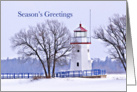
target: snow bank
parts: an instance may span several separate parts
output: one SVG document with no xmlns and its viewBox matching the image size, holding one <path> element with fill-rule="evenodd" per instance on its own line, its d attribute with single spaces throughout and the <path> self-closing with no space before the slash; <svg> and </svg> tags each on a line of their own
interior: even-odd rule
<svg viewBox="0 0 137 92">
<path fill-rule="evenodd" d="M 114 75 L 108 75 L 107 78 L 75 78 L 58 78 L 46 79 L 42 79 L 34 81 L 33 81 L 30 79 L 1 79 L 1 90 L 4 91 L 126 91 L 126 76 L 125 74 L 121 75 L 122 74 L 116 75 L 116 74 Z"/>
</svg>

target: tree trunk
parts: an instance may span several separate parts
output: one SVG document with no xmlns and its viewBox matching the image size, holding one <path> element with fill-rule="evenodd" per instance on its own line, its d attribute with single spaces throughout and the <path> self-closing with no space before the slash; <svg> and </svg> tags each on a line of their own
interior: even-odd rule
<svg viewBox="0 0 137 92">
<path fill-rule="evenodd" d="M 47 74 L 46 68 L 45 67 L 43 63 L 42 65 L 44 69 L 45 76 L 48 77 Z"/>
<path fill-rule="evenodd" d="M 123 60 L 122 59 L 118 50 L 116 46 L 115 48 L 115 45 L 112 44 L 112 45 L 115 49 L 116 50 L 118 55 L 119 55 L 119 58 L 123 66 L 125 71 L 126 71 L 126 67 Z"/>
<path fill-rule="evenodd" d="M 126 67 L 122 59 L 120 59 L 121 62 L 123 66 L 125 71 L 126 71 Z"/>
<path fill-rule="evenodd" d="M 44 70 L 45 75 L 47 78 L 47 72 L 45 66 L 37 52 L 35 51 L 37 56 L 39 59 L 41 63 Z"/>
<path fill-rule="evenodd" d="M 50 75 L 50 61 L 48 59 L 47 63 L 48 61 L 48 78 L 52 77 Z"/>
<path fill-rule="evenodd" d="M 44 69 L 45 77 L 47 77 L 47 72 L 44 64 L 41 60 L 40 58 L 40 60 L 43 68 Z"/>
<path fill-rule="evenodd" d="M 55 59 L 53 62 L 53 66 L 52 77 L 55 77 L 54 73 L 55 75 Z"/>
</svg>

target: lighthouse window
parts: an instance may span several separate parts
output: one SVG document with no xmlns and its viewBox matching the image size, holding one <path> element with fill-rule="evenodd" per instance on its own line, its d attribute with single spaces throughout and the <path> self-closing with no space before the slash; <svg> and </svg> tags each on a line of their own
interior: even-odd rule
<svg viewBox="0 0 137 92">
<path fill-rule="evenodd" d="M 76 37 L 86 37 L 86 32 L 75 32 L 74 35 Z"/>
<path fill-rule="evenodd" d="M 79 52 L 79 50 L 76 51 Z"/>
<path fill-rule="evenodd" d="M 81 37 L 85 37 L 86 36 L 86 32 L 81 32 Z"/>
<path fill-rule="evenodd" d="M 79 62 L 77 62 L 77 66 L 79 66 Z"/>
<path fill-rule="evenodd" d="M 88 51 L 89 53 L 89 48 Z"/>
</svg>

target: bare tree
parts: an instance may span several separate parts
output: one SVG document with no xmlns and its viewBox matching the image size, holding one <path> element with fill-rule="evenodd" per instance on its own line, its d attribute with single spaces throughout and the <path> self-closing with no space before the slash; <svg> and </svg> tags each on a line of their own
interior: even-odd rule
<svg viewBox="0 0 137 92">
<path fill-rule="evenodd" d="M 126 16 L 124 15 L 121 16 L 117 14 L 116 16 L 115 14 L 113 18 L 109 18 L 110 24 L 105 28 L 100 27 L 100 28 L 94 31 L 94 37 L 92 38 L 99 39 L 105 42 L 106 46 L 108 46 L 110 55 L 111 55 L 113 60 L 114 59 L 121 61 L 122 64 L 126 72 Z"/>
<path fill-rule="evenodd" d="M 52 34 L 53 48 L 53 56 L 52 54 L 53 58 L 53 66 L 52 73 L 52 77 L 54 77 L 55 70 L 55 66 L 57 61 L 62 60 L 60 59 L 68 56 L 69 56 L 72 49 L 72 46 L 70 44 L 70 40 L 71 36 L 69 31 L 63 24 L 59 23 L 57 22 L 59 21 L 47 21 L 48 26 L 49 30 Z"/>
<path fill-rule="evenodd" d="M 52 75 L 53 76 L 54 76 L 55 70 L 55 65 L 57 61 L 63 57 L 65 57 L 69 56 L 71 49 L 71 45 L 69 44 L 70 34 L 69 30 L 62 24 L 55 20 L 48 20 L 43 23 L 39 24 L 38 23 L 36 27 L 30 27 L 29 30 L 25 31 L 21 31 L 18 33 L 13 37 L 12 38 L 12 47 L 14 48 L 18 48 L 18 53 L 22 55 L 24 57 L 30 57 L 37 56 L 41 63 L 43 67 L 46 77 L 51 77 L 51 66 L 53 66 Z M 47 75 L 47 70 L 45 69 L 48 69 L 48 73 Z"/>
<path fill-rule="evenodd" d="M 31 30 L 30 30 L 26 32 L 25 30 L 21 30 L 20 32 L 15 34 L 13 38 L 12 36 L 11 42 L 12 40 L 12 46 L 15 50 L 15 48 L 18 49 L 18 54 L 21 54 L 23 58 L 27 58 L 35 56 L 38 56 L 36 57 L 40 60 L 40 64 L 41 63 L 45 73 L 45 74 L 47 78 L 47 73 L 46 68 L 44 63 L 44 59 L 42 53 L 40 53 L 39 49 L 39 45 L 38 44 L 34 39 L 35 35 L 34 37 L 34 32 Z"/>
</svg>

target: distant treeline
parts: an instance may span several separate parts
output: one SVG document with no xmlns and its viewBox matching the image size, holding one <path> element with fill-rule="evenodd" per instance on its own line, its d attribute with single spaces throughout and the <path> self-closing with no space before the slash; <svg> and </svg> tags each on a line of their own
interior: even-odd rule
<svg viewBox="0 0 137 92">
<path fill-rule="evenodd" d="M 26 60 L 24 60 L 20 58 L 16 58 L 10 59 L 8 58 L 4 60 L 1 60 L 1 73 L 44 73 L 43 68 L 42 70 L 41 64 L 40 64 L 38 59 L 34 59 L 30 58 Z M 61 70 L 68 70 L 69 68 L 69 64 L 66 62 L 62 62 L 55 64 L 57 65 L 56 69 L 56 73 L 57 72 Z"/>
<path fill-rule="evenodd" d="M 41 65 L 37 59 L 33 59 L 31 58 L 26 61 L 30 61 L 28 62 L 25 61 L 27 60 L 22 60 L 21 58 L 17 58 L 9 59 L 8 58 L 4 60 L 1 60 L 1 73 L 43 73 L 43 71 L 41 67 Z M 107 73 L 125 73 L 124 69 L 121 63 L 117 61 L 112 61 L 111 58 L 107 57 L 106 58 L 104 61 L 99 59 L 100 58 L 95 58 L 91 60 L 93 60 L 92 67 L 94 69 L 105 69 Z M 56 66 L 57 66 L 56 68 L 56 72 L 69 70 L 70 68 L 71 62 L 59 62 L 61 63 L 57 63 Z"/>
<path fill-rule="evenodd" d="M 113 60 L 115 61 L 112 61 L 112 59 L 108 57 L 106 57 L 106 59 L 104 61 L 99 59 L 100 58 L 92 59 L 93 61 L 92 68 L 95 69 L 105 69 L 107 73 L 125 73 L 125 71 L 121 63 L 121 62 Z"/>
</svg>

